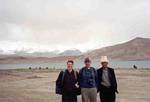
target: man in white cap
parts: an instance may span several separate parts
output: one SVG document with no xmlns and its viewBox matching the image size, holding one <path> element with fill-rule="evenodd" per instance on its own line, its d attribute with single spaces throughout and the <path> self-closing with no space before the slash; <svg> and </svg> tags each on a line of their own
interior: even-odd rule
<svg viewBox="0 0 150 102">
<path fill-rule="evenodd" d="M 117 83 L 115 75 L 114 70 L 113 68 L 109 68 L 108 65 L 109 60 L 108 60 L 107 56 L 101 56 L 101 63 L 102 67 L 97 70 L 98 78 L 98 91 L 100 91 L 100 98 L 101 102 L 115 102 L 116 98 L 115 92 L 117 92 L 118 94 L 117 87 Z"/>
</svg>

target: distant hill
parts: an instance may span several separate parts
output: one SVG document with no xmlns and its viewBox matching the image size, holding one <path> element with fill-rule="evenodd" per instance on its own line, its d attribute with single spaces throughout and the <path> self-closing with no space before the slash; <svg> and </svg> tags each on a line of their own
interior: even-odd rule
<svg viewBox="0 0 150 102">
<path fill-rule="evenodd" d="M 41 63 L 56 62 L 63 62 L 61 61 L 65 62 L 69 59 L 74 60 L 78 57 L 76 56 L 66 56 L 52 57 L 51 58 L 47 57 L 34 57 L 20 56 L 9 55 L 5 55 L 1 57 L 0 58 L 0 64 L 4 64 L 19 63 Z"/>
<path fill-rule="evenodd" d="M 69 49 L 71 50 L 67 50 L 59 54 L 59 56 L 78 56 L 82 54 L 82 52 L 80 50 L 76 49 Z"/>
<path fill-rule="evenodd" d="M 30 57 L 54 57 L 58 56 L 58 52 L 56 51 L 55 51 L 47 52 L 49 51 L 45 52 L 33 52 L 31 53 L 19 51 L 15 51 L 13 55 L 19 56 Z"/>
<path fill-rule="evenodd" d="M 91 50 L 91 51 L 86 53 L 82 53 L 82 52 L 76 49 L 72 49 L 64 51 L 65 52 L 59 53 L 54 51 L 50 52 L 37 52 L 29 53 L 21 51 L 20 52 L 16 52 L 13 54 L 8 55 L 4 54 L 0 54 L 0 63 L 33 63 L 49 62 L 49 61 L 53 62 L 65 61 L 69 59 L 71 59 L 76 60 L 74 59 L 80 60 L 86 58 L 84 57 L 89 57 L 93 59 L 100 59 L 100 56 L 106 55 L 107 56 L 111 59 L 122 60 L 150 60 L 150 38 L 142 38 L 138 37 L 134 39 L 127 42 L 115 45 L 97 49 L 95 50 Z M 2 50 L 1 52 L 3 52 Z"/>
<path fill-rule="evenodd" d="M 49 58 L 63 56 L 78 56 L 82 54 L 82 52 L 81 51 L 77 49 L 72 49 L 66 50 L 63 52 L 58 51 L 60 50 L 48 51 L 42 52 L 38 51 L 34 52 L 30 52 L 27 50 L 21 49 L 23 50 L 16 50 L 12 52 L 10 53 L 12 54 L 3 54 L 4 51 L 2 50 L 0 50 L 0 55 L 7 55 L 5 56 L 10 55 L 17 56 L 32 57 L 48 57 Z"/>
<path fill-rule="evenodd" d="M 87 57 L 87 56 L 93 58 L 93 59 L 97 59 L 101 57 L 99 56 L 105 55 L 112 59 L 125 60 L 149 60 L 150 58 L 150 38 L 142 38 L 138 37 L 134 39 L 124 43 L 115 45 L 113 46 L 106 47 L 94 50 L 90 52 L 84 54 L 78 57 L 81 59 Z"/>
<path fill-rule="evenodd" d="M 72 59 L 73 60 L 77 58 L 77 56 L 81 55 L 82 52 L 76 49 L 69 49 L 71 50 L 67 50 L 61 53 L 59 51 L 43 52 L 34 52 L 30 53 L 28 52 L 23 50 L 19 51 L 14 51 L 13 54 L 0 54 L 0 61 L 1 65 L 3 62 L 3 64 L 12 63 L 39 63 L 44 62 L 44 63 L 48 62 L 67 61 L 68 59 Z"/>
</svg>

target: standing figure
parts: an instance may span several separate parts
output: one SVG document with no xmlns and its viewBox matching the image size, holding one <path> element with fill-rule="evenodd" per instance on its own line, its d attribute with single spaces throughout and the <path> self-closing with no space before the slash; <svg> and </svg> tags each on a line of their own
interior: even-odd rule
<svg viewBox="0 0 150 102">
<path fill-rule="evenodd" d="M 85 66 L 80 70 L 79 75 L 79 84 L 81 88 L 82 102 L 97 102 L 97 70 L 96 72 L 95 68 L 91 67 L 91 60 L 88 58 L 86 58 L 84 62 L 85 64 Z"/>
<path fill-rule="evenodd" d="M 65 71 L 61 71 L 56 81 L 56 94 L 58 94 L 62 95 L 62 102 L 77 102 L 77 96 L 79 92 L 78 91 L 78 85 L 77 87 L 78 79 L 78 71 L 77 73 L 74 69 L 73 71 L 73 66 L 74 62 L 72 60 L 68 60 L 67 65 L 67 69 Z"/>
<path fill-rule="evenodd" d="M 98 91 L 100 91 L 100 98 L 101 102 L 115 102 L 116 98 L 116 96 L 115 92 L 117 92 L 118 94 L 117 87 L 117 83 L 115 75 L 114 70 L 113 68 L 109 68 L 108 65 L 108 61 L 109 63 L 107 56 L 102 56 L 101 59 L 101 63 L 102 67 L 97 70 L 98 78 Z"/>
</svg>

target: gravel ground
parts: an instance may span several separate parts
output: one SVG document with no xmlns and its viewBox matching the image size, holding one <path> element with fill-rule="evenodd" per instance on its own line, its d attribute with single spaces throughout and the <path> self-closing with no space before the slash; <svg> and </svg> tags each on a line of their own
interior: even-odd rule
<svg viewBox="0 0 150 102">
<path fill-rule="evenodd" d="M 57 72 L 44 71 L 42 72 L 38 71 L 34 71 L 28 70 L 29 71 L 21 70 L 1 70 L 0 73 L 0 102 L 61 102 L 61 96 L 55 94 L 55 81 L 59 73 Z M 150 102 L 150 70 L 141 70 L 117 69 L 115 70 L 117 78 L 119 94 L 117 94 L 117 102 Z M 81 102 L 81 96 L 78 97 L 79 102 Z M 98 99 L 99 101 L 99 96 Z"/>
</svg>

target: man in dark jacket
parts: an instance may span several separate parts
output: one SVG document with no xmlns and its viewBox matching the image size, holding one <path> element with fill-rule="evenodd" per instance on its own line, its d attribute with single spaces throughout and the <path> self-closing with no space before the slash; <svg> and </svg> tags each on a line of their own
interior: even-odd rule
<svg viewBox="0 0 150 102">
<path fill-rule="evenodd" d="M 101 62 L 102 66 L 101 68 L 97 70 L 98 78 L 98 91 L 100 91 L 100 98 L 101 102 L 115 102 L 116 98 L 116 96 L 115 92 L 117 92 L 118 94 L 117 87 L 117 83 L 114 71 L 114 69 L 108 67 L 108 61 L 107 56 L 103 56 L 101 58 Z"/>
<path fill-rule="evenodd" d="M 77 97 L 78 85 L 77 87 L 78 79 L 78 71 L 77 73 L 74 69 L 73 71 L 73 61 L 71 60 L 70 59 L 67 63 L 67 69 L 65 71 L 61 71 L 56 81 L 56 94 L 61 94 L 62 96 L 62 102 L 77 102 Z"/>
</svg>

